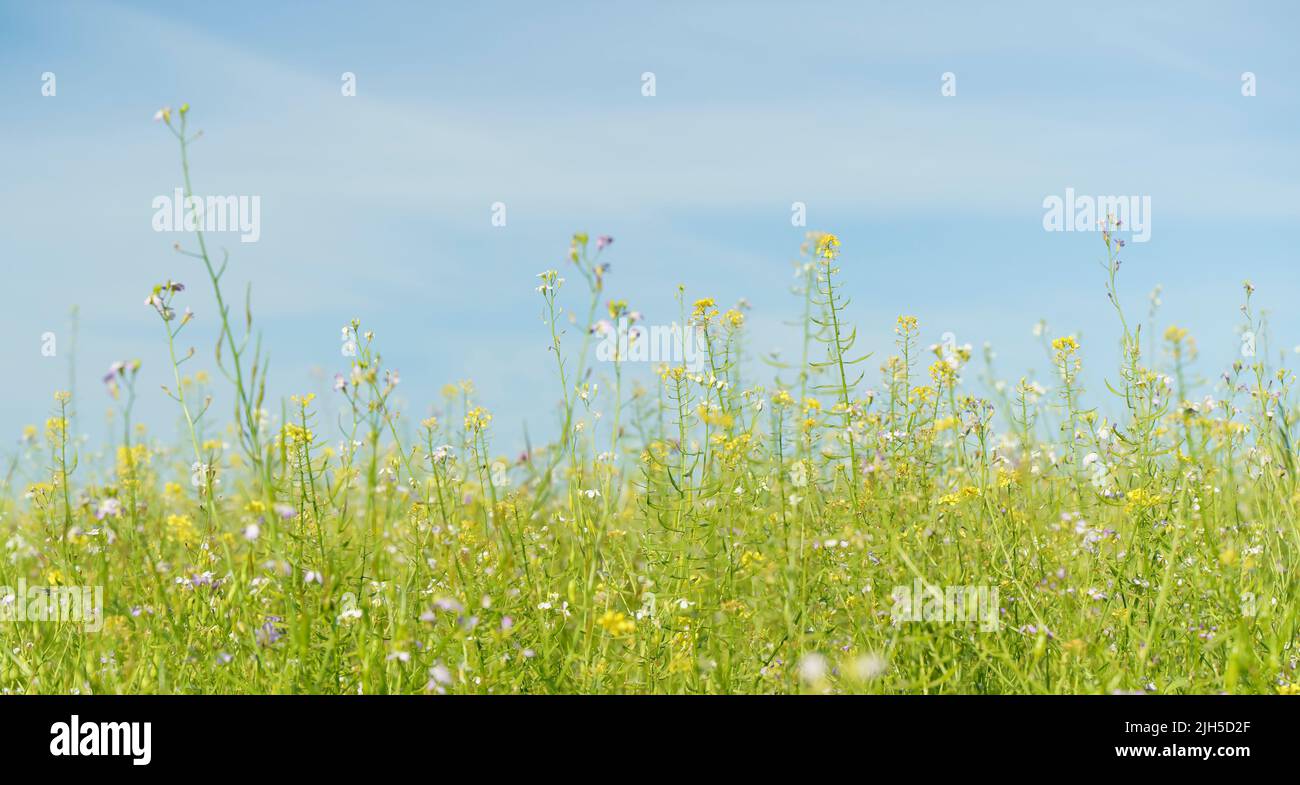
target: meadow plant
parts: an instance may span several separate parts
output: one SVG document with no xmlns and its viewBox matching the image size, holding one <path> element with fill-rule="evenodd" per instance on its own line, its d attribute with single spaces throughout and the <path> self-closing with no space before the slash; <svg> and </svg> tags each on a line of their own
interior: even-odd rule
<svg viewBox="0 0 1300 785">
<path fill-rule="evenodd" d="M 398 374 L 383 363 L 378 338 L 354 320 L 342 328 L 346 359 L 333 384 L 337 408 L 297 394 L 266 413 L 267 358 L 246 304 L 241 325 L 222 286 L 228 258 L 216 263 L 200 228 L 179 279 L 199 273 L 211 286 L 206 298 L 172 280 L 153 287 L 147 301 L 164 325 L 184 446 L 172 447 L 131 422 L 139 362 L 114 362 L 103 382 L 115 405 L 112 452 L 102 460 L 68 434 L 74 395 L 58 392 L 43 434 L 29 427 L 9 468 L 0 510 L 5 546 L 0 585 L 104 586 L 103 629 L 93 633 L 74 621 L 0 621 L 0 688 L 9 693 L 251 692 L 256 693 L 934 693 L 1297 692 L 1297 546 L 1293 374 L 1252 352 L 1199 392 L 1189 367 L 1198 350 L 1188 329 L 1168 326 L 1157 344 L 1153 295 L 1146 344 L 1120 304 L 1121 227 L 1112 221 L 1103 231 L 1105 290 L 1117 317 L 1121 363 L 1105 386 L 1113 400 L 1095 400 L 1081 380 L 1089 345 L 1040 328 L 1053 377 L 1001 381 L 986 350 L 982 384 L 975 384 L 974 351 L 948 339 L 925 350 L 917 317 L 855 313 L 846 292 L 870 282 L 867 265 L 833 234 L 810 233 L 795 276 L 802 349 L 797 365 L 774 359 L 775 383 L 749 379 L 747 308 L 676 290 L 680 321 L 701 336 L 701 364 L 663 362 L 643 380 L 623 360 L 594 364 L 592 343 L 613 323 L 642 318 L 610 294 L 612 238 L 575 234 L 564 260 L 539 275 L 536 289 L 556 376 L 555 440 L 502 457 L 502 435 L 469 381 L 450 384 L 419 423 L 397 407 Z M 219 326 L 213 360 L 228 389 L 209 392 L 206 372 L 183 372 L 200 355 L 177 342 L 194 319 Z M 870 390 L 855 324 L 890 319 L 895 347 Z M 185 195 L 191 195 L 189 106 L 158 114 L 179 142 Z M 1252 346 L 1268 344 L 1247 283 L 1242 313 Z M 209 405 L 219 396 L 234 401 L 229 421 L 213 432 Z M 23 597 L 0 590 L 0 618 Z"/>
</svg>

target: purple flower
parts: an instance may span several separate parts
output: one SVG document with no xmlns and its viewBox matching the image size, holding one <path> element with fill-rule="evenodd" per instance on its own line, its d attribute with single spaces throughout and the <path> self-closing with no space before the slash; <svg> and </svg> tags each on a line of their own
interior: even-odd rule
<svg viewBox="0 0 1300 785">
<path fill-rule="evenodd" d="M 200 586 L 207 586 L 212 589 L 219 588 L 222 582 L 221 580 L 214 580 L 214 574 L 210 571 L 205 571 L 202 573 L 192 574 L 188 581 L 191 587 L 196 589 Z"/>
<path fill-rule="evenodd" d="M 452 612 L 459 613 L 463 610 L 463 606 L 456 600 L 449 598 L 441 598 L 435 601 L 434 605 L 441 610 Z"/>
<path fill-rule="evenodd" d="M 445 692 L 443 685 L 450 684 L 452 680 L 451 671 L 439 660 L 434 666 L 429 669 L 430 680 L 426 684 L 425 689 L 429 691 Z"/>
<path fill-rule="evenodd" d="M 119 517 L 121 514 L 121 502 L 115 498 L 110 497 L 101 500 L 96 511 L 95 516 L 97 520 L 102 520 L 106 517 Z"/>
<path fill-rule="evenodd" d="M 275 644 L 283 635 L 283 630 L 277 626 L 277 622 L 281 621 L 281 617 L 275 616 L 268 616 L 266 622 L 257 630 L 256 635 L 257 642 L 263 646 L 270 646 Z"/>
<path fill-rule="evenodd" d="M 612 244 L 614 240 L 611 236 L 605 235 L 600 235 L 596 241 L 596 247 L 598 251 L 600 251 Z"/>
</svg>

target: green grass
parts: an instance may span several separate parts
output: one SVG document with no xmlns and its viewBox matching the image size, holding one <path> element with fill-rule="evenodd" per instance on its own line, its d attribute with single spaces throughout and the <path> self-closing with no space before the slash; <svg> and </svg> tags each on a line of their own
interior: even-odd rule
<svg viewBox="0 0 1300 785">
<path fill-rule="evenodd" d="M 6 693 L 408 693 L 736 693 L 805 692 L 928 693 L 1291 692 L 1295 668 L 1297 547 L 1293 375 L 1245 356 L 1215 386 L 1193 391 L 1186 380 L 1196 347 L 1188 331 L 1134 322 L 1118 306 L 1119 240 L 1107 230 L 1101 260 L 1124 357 L 1102 392 L 1080 388 L 1080 365 L 1088 349 L 1067 335 L 1045 342 L 1054 376 L 1005 384 L 965 346 L 920 346 L 915 318 L 897 318 L 893 356 L 868 359 L 855 350 L 856 323 L 879 324 L 881 315 L 857 312 L 844 292 L 871 284 L 870 268 L 840 261 L 838 239 L 811 233 L 801 268 L 802 357 L 769 380 L 747 379 L 745 310 L 680 296 L 682 318 L 703 330 L 705 360 L 699 372 L 668 363 L 649 374 L 626 358 L 598 362 L 589 323 L 628 314 L 611 292 L 597 244 L 578 234 L 562 270 L 541 274 L 538 301 L 555 367 L 555 441 L 516 458 L 493 453 L 494 427 L 468 382 L 449 386 L 425 421 L 400 411 L 375 338 L 354 321 L 343 336 L 356 347 L 334 407 L 309 396 L 266 401 L 267 361 L 251 317 L 222 291 L 225 266 L 196 235 L 191 287 L 157 286 L 151 296 L 174 367 L 167 394 L 135 392 L 136 364 L 114 369 L 117 444 L 98 462 L 69 433 L 74 396 L 60 392 L 45 430 L 29 429 L 0 499 L 0 584 L 104 586 L 105 624 L 95 633 L 74 622 L 0 622 L 0 685 Z M 896 612 L 895 588 L 922 585 L 996 592 L 997 630 L 972 620 L 903 620 Z M 189 374 L 194 357 L 180 350 L 186 307 L 221 324 L 217 368 Z M 131 423 L 132 407 L 175 405 L 184 436 L 169 446 Z M 189 193 L 187 106 L 167 120 L 180 143 Z M 1265 346 L 1247 285 L 1243 315 Z M 232 410 L 209 410 L 215 384 Z"/>
</svg>

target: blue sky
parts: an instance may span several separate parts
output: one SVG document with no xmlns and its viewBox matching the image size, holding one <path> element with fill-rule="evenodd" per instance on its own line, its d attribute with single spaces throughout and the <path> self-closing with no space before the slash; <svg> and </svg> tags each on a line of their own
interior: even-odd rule
<svg viewBox="0 0 1300 785">
<path fill-rule="evenodd" d="M 164 434 L 175 424 L 175 407 L 157 388 L 169 378 L 162 327 L 142 302 L 151 284 L 170 278 L 191 284 L 182 301 L 199 315 L 186 341 L 200 348 L 191 370 L 212 369 L 213 303 L 196 264 L 170 251 L 176 236 L 152 231 L 152 199 L 180 185 L 175 140 L 150 118 L 158 107 L 189 102 L 204 137 L 192 151 L 196 192 L 261 196 L 261 241 L 248 245 L 227 234 L 233 291 L 252 280 L 256 317 L 272 355 L 275 394 L 314 390 L 342 366 L 338 329 L 354 316 L 375 332 L 413 413 L 437 402 L 441 384 L 471 377 L 497 419 L 498 447 L 512 450 L 524 431 L 546 432 L 557 393 L 534 275 L 561 262 L 573 231 L 614 235 L 608 291 L 662 324 L 675 318 L 674 292 L 753 302 L 751 347 L 796 349 L 790 270 L 805 229 L 790 225 L 790 203 L 806 202 L 809 226 L 841 236 L 844 275 L 865 348 L 884 358 L 898 313 L 917 314 L 927 344 L 949 330 L 963 343 L 993 343 L 1003 375 L 1048 377 L 1032 324 L 1046 318 L 1053 334 L 1079 333 L 1097 403 L 1102 374 L 1116 362 L 1117 327 L 1102 288 L 1097 234 L 1044 232 L 1042 199 L 1062 193 L 1151 195 L 1152 240 L 1127 252 L 1120 285 L 1129 312 L 1143 315 L 1152 286 L 1164 285 L 1160 323 L 1189 326 L 1201 347 L 1200 373 L 1211 378 L 1236 357 L 1241 280 L 1251 278 L 1272 321 L 1274 348 L 1300 345 L 1295 242 L 1300 215 L 1300 14 L 1292 3 L 1092 3 L 1074 10 L 1047 3 L 651 3 L 95 3 L 0 3 L 0 258 L 4 265 L 2 435 L 48 416 L 53 391 L 66 387 L 68 307 L 82 310 L 76 370 L 82 430 L 98 438 L 108 401 L 97 379 L 114 359 L 142 358 L 140 414 Z M 41 356 L 42 333 L 61 337 L 59 357 Z M 507 227 L 491 226 L 490 205 L 507 204 Z M 340 95 L 342 72 L 357 74 L 357 96 Z M 1258 95 L 1241 96 L 1242 72 L 1256 74 Z M 42 72 L 56 74 L 57 96 L 41 96 Z M 641 95 L 641 73 L 655 72 L 656 96 Z M 957 95 L 940 95 L 942 73 L 956 74 Z"/>
</svg>

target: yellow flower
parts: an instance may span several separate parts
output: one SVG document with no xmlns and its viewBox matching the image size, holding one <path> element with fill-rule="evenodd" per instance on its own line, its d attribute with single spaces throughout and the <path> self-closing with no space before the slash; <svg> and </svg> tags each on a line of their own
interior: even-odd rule
<svg viewBox="0 0 1300 785">
<path fill-rule="evenodd" d="M 188 516 L 172 514 L 167 516 L 166 520 L 166 524 L 178 540 L 184 544 L 190 544 L 197 539 L 197 532 L 192 522 Z"/>
<path fill-rule="evenodd" d="M 54 417 L 47 419 L 45 424 L 47 437 L 50 441 L 55 442 L 59 441 L 64 435 L 66 428 L 66 419 L 62 417 Z"/>
<path fill-rule="evenodd" d="M 680 381 L 684 378 L 686 369 L 681 366 L 671 367 L 666 365 L 661 367 L 659 372 L 662 379 L 666 382 L 670 380 L 675 381 Z"/>
<path fill-rule="evenodd" d="M 635 631 L 635 622 L 627 618 L 622 612 L 608 611 L 598 618 L 597 623 L 609 634 L 615 636 L 621 636 L 630 634 Z"/>
<path fill-rule="evenodd" d="M 314 439 L 314 433 L 309 429 L 293 423 L 286 423 L 282 430 L 281 437 L 284 442 L 290 444 L 297 444 L 310 445 Z"/>
<path fill-rule="evenodd" d="M 709 425 L 716 425 L 725 428 L 730 428 L 734 423 L 734 417 L 731 415 L 716 409 L 712 409 L 702 404 L 696 410 L 697 415 L 702 422 Z"/>
<path fill-rule="evenodd" d="M 841 242 L 836 235 L 827 233 L 822 235 L 818 240 L 817 245 L 817 255 L 823 259 L 828 260 L 834 260 L 838 255 Z"/>
<path fill-rule="evenodd" d="M 473 432 L 477 432 L 486 428 L 490 423 L 493 416 L 481 407 L 474 407 L 465 415 L 464 424 L 466 430 Z"/>
<path fill-rule="evenodd" d="M 939 360 L 932 364 L 929 370 L 931 377 L 937 386 L 952 385 L 957 380 L 956 371 L 951 364 L 944 360 Z"/>
<path fill-rule="evenodd" d="M 717 314 L 715 299 L 710 297 L 696 300 L 693 305 L 692 317 L 707 321 Z"/>
<path fill-rule="evenodd" d="M 119 475 L 125 478 L 133 478 L 137 470 L 141 467 L 149 464 L 151 460 L 151 455 L 144 444 L 135 444 L 129 450 L 124 446 L 119 446 L 116 452 L 117 468 Z"/>
<path fill-rule="evenodd" d="M 1079 349 L 1079 345 L 1075 337 L 1071 336 L 1058 337 L 1052 341 L 1052 348 L 1056 351 L 1059 356 L 1067 356 L 1075 353 Z"/>
<path fill-rule="evenodd" d="M 1139 511 L 1152 509 L 1166 502 L 1166 498 L 1162 494 L 1150 492 L 1143 488 L 1136 488 L 1126 493 L 1125 512 L 1130 514 Z"/>
</svg>

